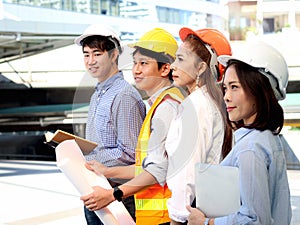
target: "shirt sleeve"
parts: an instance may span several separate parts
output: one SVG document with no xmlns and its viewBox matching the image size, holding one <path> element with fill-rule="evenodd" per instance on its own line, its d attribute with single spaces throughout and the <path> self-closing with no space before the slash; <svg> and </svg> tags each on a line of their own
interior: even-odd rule
<svg viewBox="0 0 300 225">
<path fill-rule="evenodd" d="M 106 122 L 109 123 L 110 131 L 105 135 L 99 135 L 100 141 L 103 145 L 98 147 L 85 158 L 88 160 L 95 159 L 103 164 L 107 166 L 115 166 L 130 165 L 135 163 L 135 149 L 138 138 L 139 133 L 145 116 L 145 106 L 142 100 L 138 98 L 133 94 L 127 90 L 117 95 L 114 101 L 109 110 L 111 114 Z"/>
<path fill-rule="evenodd" d="M 268 183 L 268 170 L 266 160 L 264 154 L 260 154 L 260 151 L 247 150 L 240 153 L 237 158 L 237 165 L 239 169 L 240 179 L 241 205 L 239 212 L 224 217 L 216 218 L 215 221 L 215 225 L 240 224 L 240 225 L 249 224 L 257 225 L 266 224 L 272 224 L 271 212 L 270 203 L 271 202 L 270 197 Z"/>
<path fill-rule="evenodd" d="M 114 154 L 116 157 L 116 162 L 111 164 L 111 166 L 117 166 L 123 163 L 126 164 L 131 164 L 135 163 L 135 149 L 139 134 L 145 115 L 145 107 L 143 101 L 137 99 L 129 93 L 125 93 L 117 96 L 113 105 L 112 112 L 113 122 L 116 129 L 116 144 Z"/>
<path fill-rule="evenodd" d="M 223 127 L 221 122 L 221 118 L 218 111 L 203 107 L 209 107 L 211 105 L 199 106 L 199 98 L 192 102 L 187 102 L 181 105 L 184 107 L 181 113 L 172 124 L 167 140 L 167 150 L 169 154 L 169 160 L 167 182 L 168 186 L 172 192 L 172 196 L 168 201 L 168 209 L 170 218 L 178 222 L 186 222 L 189 213 L 185 206 L 191 205 L 195 198 L 195 164 L 199 162 L 204 162 L 214 164 L 219 162 L 223 136 Z"/>
<path fill-rule="evenodd" d="M 165 145 L 167 135 L 171 122 L 176 115 L 179 103 L 171 99 L 166 99 L 157 107 L 153 116 L 151 120 L 151 132 L 150 137 L 148 143 L 148 149 L 147 156 L 143 162 L 143 168 L 154 176 L 159 184 L 163 186 L 165 183 L 167 171 L 168 163 L 167 155 Z"/>
</svg>

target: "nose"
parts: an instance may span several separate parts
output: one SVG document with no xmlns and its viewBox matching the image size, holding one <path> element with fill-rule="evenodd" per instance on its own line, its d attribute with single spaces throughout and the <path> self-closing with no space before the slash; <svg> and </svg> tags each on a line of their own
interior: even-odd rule
<svg viewBox="0 0 300 225">
<path fill-rule="evenodd" d="M 224 92 L 224 94 L 223 98 L 225 102 L 229 102 L 231 98 L 231 97 L 229 93 L 229 91 L 225 91 L 227 92 Z"/>
<path fill-rule="evenodd" d="M 141 73 L 141 72 L 140 68 L 139 63 L 134 63 L 136 64 L 133 64 L 132 70 L 133 74 L 137 74 Z"/>
<path fill-rule="evenodd" d="M 176 71 L 176 68 L 173 62 L 170 66 L 170 69 L 174 71 L 175 69 Z"/>
<path fill-rule="evenodd" d="M 93 55 L 90 55 L 88 58 L 88 63 L 89 65 L 93 65 L 95 63 L 95 59 Z"/>
</svg>

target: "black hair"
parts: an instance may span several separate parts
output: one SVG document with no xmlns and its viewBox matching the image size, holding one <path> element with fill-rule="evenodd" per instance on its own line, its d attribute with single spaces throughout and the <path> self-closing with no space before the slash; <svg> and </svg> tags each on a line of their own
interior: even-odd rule
<svg viewBox="0 0 300 225">
<path fill-rule="evenodd" d="M 234 66 L 236 73 L 243 88 L 246 93 L 254 98 L 256 105 L 256 110 L 257 114 L 255 119 L 253 123 L 245 125 L 242 121 L 235 121 L 237 122 L 227 121 L 233 124 L 236 128 L 243 127 L 252 128 L 263 131 L 264 130 L 270 130 L 274 134 L 279 134 L 283 126 L 284 120 L 284 115 L 283 110 L 276 98 L 268 78 L 264 75 L 259 72 L 258 69 L 251 66 L 242 62 L 234 60 L 230 60 L 226 68 L 226 69 L 230 66 Z"/>
<path fill-rule="evenodd" d="M 122 52 L 122 49 L 118 40 L 117 39 L 110 36 L 109 37 L 98 35 L 91 35 L 93 36 L 89 36 L 83 39 L 80 43 L 82 45 L 82 49 L 86 46 L 88 46 L 90 48 L 95 48 L 100 50 L 104 52 L 107 51 L 110 56 L 116 47 L 119 52 L 119 56 Z M 117 64 L 118 62 L 118 56 L 117 58 Z"/>
<path fill-rule="evenodd" d="M 135 55 L 138 51 L 139 52 L 143 55 L 156 59 L 158 67 L 158 71 L 159 70 L 161 69 L 163 65 L 168 64 L 174 63 L 172 62 L 175 60 L 168 55 L 162 52 L 158 53 L 141 47 L 136 46 L 134 52 L 131 54 Z M 168 77 L 170 81 L 173 81 L 172 74 L 172 70 L 169 71 Z"/>
</svg>

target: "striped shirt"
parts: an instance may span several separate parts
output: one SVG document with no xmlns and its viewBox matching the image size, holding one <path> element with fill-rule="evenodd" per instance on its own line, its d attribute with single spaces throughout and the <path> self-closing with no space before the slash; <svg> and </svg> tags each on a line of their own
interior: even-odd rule
<svg viewBox="0 0 300 225">
<path fill-rule="evenodd" d="M 95 88 L 95 91 L 91 97 L 86 130 L 86 139 L 99 143 L 98 146 L 89 154 L 85 156 L 87 160 L 96 160 L 108 167 L 115 166 L 129 165 L 135 163 L 135 149 L 140 129 L 144 120 L 146 111 L 145 106 L 139 93 L 131 84 L 124 80 L 123 73 L 120 72 L 105 81 L 97 84 Z"/>
</svg>

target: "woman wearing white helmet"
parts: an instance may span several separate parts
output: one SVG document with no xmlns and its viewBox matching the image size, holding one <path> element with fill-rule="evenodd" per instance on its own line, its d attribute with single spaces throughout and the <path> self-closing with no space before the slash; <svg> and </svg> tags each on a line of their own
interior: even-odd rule
<svg viewBox="0 0 300 225">
<path fill-rule="evenodd" d="M 230 56 L 225 55 L 218 57 L 218 61 L 226 67 L 225 76 L 223 81 L 224 97 L 228 115 L 228 121 L 236 130 L 234 134 L 235 138 L 235 145 L 231 151 L 221 164 L 225 166 L 233 166 L 239 168 L 241 199 L 241 205 L 238 212 L 219 218 L 205 218 L 205 216 L 200 210 L 188 207 L 191 213 L 188 220 L 190 225 L 203 224 L 215 225 L 226 224 L 230 225 L 234 224 L 289 225 L 291 220 L 291 213 L 290 194 L 286 170 L 286 163 L 284 153 L 284 146 L 280 139 L 279 134 L 283 126 L 284 118 L 282 107 L 279 105 L 278 100 L 284 99 L 288 80 L 288 70 L 286 62 L 280 53 L 272 47 L 264 43 L 259 42 L 249 46 L 241 51 L 240 55 Z"/>
</svg>

